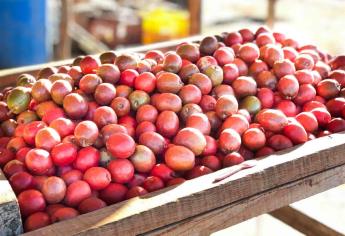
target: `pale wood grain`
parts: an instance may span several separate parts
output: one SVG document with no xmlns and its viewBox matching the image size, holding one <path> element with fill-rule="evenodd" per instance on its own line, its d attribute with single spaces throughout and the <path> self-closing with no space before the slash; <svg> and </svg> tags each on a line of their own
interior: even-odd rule
<svg viewBox="0 0 345 236">
<path fill-rule="evenodd" d="M 19 206 L 15 194 L 12 189 L 9 183 L 0 168 L 0 236 L 16 235 L 22 233 L 22 224 L 20 215 Z"/>
<path fill-rule="evenodd" d="M 302 233 L 307 235 L 332 236 L 345 236 L 341 233 L 320 222 L 313 218 L 307 215 L 299 210 L 289 206 L 286 206 L 271 212 L 270 211 L 270 215 L 285 223 L 294 228 Z M 338 176 L 341 177 L 341 175 Z"/>
<path fill-rule="evenodd" d="M 152 236 L 157 235 L 177 235 L 181 236 L 186 235 L 206 235 L 236 224 L 259 215 L 276 209 L 302 199 L 306 198 L 315 194 L 337 186 L 345 182 L 345 164 L 337 167 L 318 173 L 264 192 L 256 195 L 205 213 L 182 221 L 144 234 Z M 308 235 L 317 235 L 338 236 L 343 235 L 334 231 L 323 225 L 315 224 L 309 220 L 304 218 L 295 212 L 291 215 L 285 214 L 282 217 L 282 212 L 273 215 L 275 216 L 279 215 L 279 219 L 286 218 L 282 222 L 286 222 L 293 227 Z M 293 213 L 291 211 L 283 213 Z"/>
<path fill-rule="evenodd" d="M 93 235 L 97 234 L 108 235 L 132 235 L 146 232 L 213 210 L 277 187 L 335 167 L 345 164 L 344 152 L 345 148 L 344 132 L 313 140 L 297 147 L 280 152 L 259 160 L 257 166 L 240 172 L 221 182 L 213 183 L 215 179 L 230 170 L 225 169 L 184 183 L 178 186 L 168 188 L 156 193 L 122 202 L 88 214 L 82 215 L 74 219 L 52 225 L 26 235 L 70 235 L 74 234 Z M 273 202 L 279 207 L 283 206 L 278 204 L 281 199 L 277 198 Z M 296 194 L 296 198 L 300 199 L 305 196 Z"/>
</svg>

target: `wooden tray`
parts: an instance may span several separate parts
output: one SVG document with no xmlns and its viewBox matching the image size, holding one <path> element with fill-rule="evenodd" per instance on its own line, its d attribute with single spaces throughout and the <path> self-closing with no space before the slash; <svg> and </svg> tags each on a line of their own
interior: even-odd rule
<svg viewBox="0 0 345 236">
<path fill-rule="evenodd" d="M 72 219 L 57 223 L 35 231 L 24 234 L 27 235 L 130 235 L 191 235 L 195 234 L 206 235 L 264 213 L 269 212 L 294 202 L 324 191 L 345 183 L 345 132 L 319 138 L 311 141 L 257 160 L 256 166 L 249 169 L 242 170 L 243 164 L 227 168 L 199 178 L 188 181 L 180 185 L 167 188 L 139 197 L 134 198 Z M 0 236 L 7 233 L 1 229 L 12 224 L 3 219 L 2 209 L 5 196 L 11 196 L 10 201 L 15 206 L 12 211 L 15 212 L 12 218 L 16 217 L 18 226 L 20 222 L 18 208 L 14 195 L 6 180 L 0 178 L 0 183 L 7 187 L 5 193 L 1 184 L 0 199 Z M 5 86 L 13 84 L 17 75 L 23 73 L 36 73 L 39 68 L 47 65 L 43 65 L 0 71 L 0 86 Z M 169 50 L 175 47 L 180 41 L 175 41 L 137 48 L 128 50 L 141 52 L 151 49 Z M 214 181 L 230 171 L 237 173 L 221 181 Z M 71 60 L 49 63 L 53 66 L 67 64 Z M 13 233 L 19 233 L 18 229 L 13 229 Z M 199 39 L 193 38 L 187 41 Z"/>
</svg>

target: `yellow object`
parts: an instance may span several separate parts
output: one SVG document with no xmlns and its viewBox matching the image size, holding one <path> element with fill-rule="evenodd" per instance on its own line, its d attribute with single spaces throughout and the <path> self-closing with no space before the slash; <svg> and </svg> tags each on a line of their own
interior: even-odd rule
<svg viewBox="0 0 345 236">
<path fill-rule="evenodd" d="M 144 44 L 147 44 L 155 42 L 185 37 L 189 35 L 189 15 L 188 11 L 175 9 L 156 8 L 156 9 L 150 11 L 143 14 L 142 27 L 143 36 L 142 39 Z"/>
</svg>

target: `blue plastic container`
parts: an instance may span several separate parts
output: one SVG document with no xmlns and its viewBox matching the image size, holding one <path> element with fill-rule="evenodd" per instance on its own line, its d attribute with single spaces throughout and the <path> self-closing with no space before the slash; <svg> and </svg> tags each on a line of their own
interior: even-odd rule
<svg viewBox="0 0 345 236">
<path fill-rule="evenodd" d="M 46 0 L 0 0 L 0 68 L 6 68 L 41 63 L 45 62 L 50 59 L 51 50 L 49 47 L 47 33 Z"/>
</svg>

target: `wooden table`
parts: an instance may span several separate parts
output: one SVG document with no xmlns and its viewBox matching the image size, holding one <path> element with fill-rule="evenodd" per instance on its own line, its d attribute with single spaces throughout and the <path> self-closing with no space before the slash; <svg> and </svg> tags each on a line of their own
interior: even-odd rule
<svg viewBox="0 0 345 236">
<path fill-rule="evenodd" d="M 60 222 L 27 234 L 26 235 L 116 235 L 207 235 L 212 232 L 228 227 L 264 213 L 270 212 L 300 200 L 345 183 L 345 132 L 319 138 L 311 141 L 257 160 L 255 167 L 242 170 L 243 164 L 220 170 L 214 173 L 191 180 L 177 186 L 173 186 L 141 197 L 137 197 L 66 221 Z M 16 75 L 26 72 L 36 74 L 39 67 L 35 66 L 4 71 L 0 71 L 0 80 L 3 85 L 13 84 Z M 142 52 L 151 49 L 171 50 L 180 41 L 175 41 L 137 48 L 130 50 Z M 238 172 L 220 181 L 214 181 L 230 171 Z M 52 63 L 51 65 L 59 65 L 70 63 L 70 61 Z M 199 39 L 192 38 L 187 41 Z M 276 216 L 280 218 L 276 211 Z"/>
</svg>

